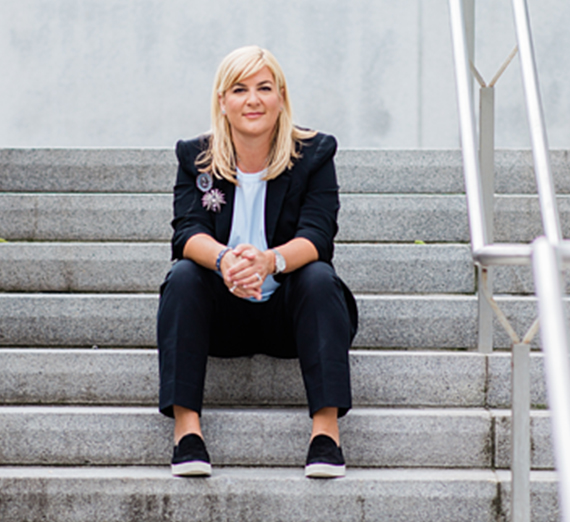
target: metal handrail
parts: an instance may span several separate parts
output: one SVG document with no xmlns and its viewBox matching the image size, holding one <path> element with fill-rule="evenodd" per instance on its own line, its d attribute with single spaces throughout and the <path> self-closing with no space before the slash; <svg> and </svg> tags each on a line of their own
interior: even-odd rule
<svg viewBox="0 0 570 522">
<path fill-rule="evenodd" d="M 520 61 L 530 133 L 541 212 L 544 230 L 547 238 L 553 244 L 558 244 L 562 238 L 555 195 L 554 185 L 551 171 L 550 158 L 537 76 L 536 66 L 531 36 L 528 9 L 526 0 L 513 0 L 514 20 L 520 54 Z"/>
<path fill-rule="evenodd" d="M 458 104 L 459 120 L 467 203 L 472 252 L 479 252 L 484 249 L 487 244 L 487 230 L 483 210 L 483 200 L 478 152 L 475 113 L 473 105 L 472 84 L 464 22 L 463 5 L 461 0 L 449 0 L 452 35 L 452 45 L 455 62 L 455 76 Z"/>
<path fill-rule="evenodd" d="M 485 214 L 485 197 L 482 180 L 473 102 L 471 69 L 477 70 L 469 61 L 463 6 L 463 0 L 449 0 L 459 119 L 472 254 L 474 263 L 479 266 L 482 283 L 479 287 L 479 300 L 485 297 L 511 337 L 513 357 L 513 400 L 511 461 L 512 477 L 512 519 L 516 522 L 530 522 L 530 414 L 529 343 L 539 324 L 534 323 L 522 343 L 493 299 L 488 284 L 488 267 L 496 265 L 529 265 L 532 257 L 540 306 L 540 318 L 550 324 L 558 337 L 556 348 L 551 348 L 552 336 L 544 322 L 541 331 L 547 367 L 556 366 L 561 353 L 565 353 L 564 367 L 568 366 L 567 338 L 559 333 L 564 330 L 563 313 L 548 313 L 563 308 L 561 296 L 551 292 L 560 277 L 559 267 L 539 268 L 545 263 L 543 251 L 553 249 L 560 258 L 570 262 L 570 245 L 562 240 L 542 108 L 539 91 L 526 0 L 512 0 L 527 114 L 528 118 L 542 220 L 546 238 L 532 247 L 526 244 L 492 244 L 492 221 Z M 561 476 L 560 489 L 565 521 L 570 522 L 568 511 L 570 492 L 566 489 L 570 472 L 570 454 L 567 449 L 559 451 L 560 446 L 567 444 L 570 426 L 565 424 L 570 411 L 569 375 L 551 377 L 554 368 L 547 372 L 549 395 L 563 397 L 552 410 L 553 424 L 557 426 L 555 449 L 557 468 Z M 554 272 L 551 278 L 543 272 Z"/>
<path fill-rule="evenodd" d="M 505 264 L 505 260 L 510 257 L 509 246 L 513 246 L 516 260 L 510 260 L 507 264 L 530 264 L 530 249 L 525 244 L 510 244 L 495 248 L 489 248 L 488 233 L 483 211 L 484 207 L 477 142 L 476 119 L 473 105 L 472 84 L 464 23 L 462 0 L 449 0 L 455 68 L 460 130 L 461 137 L 472 252 L 476 264 L 493 265 Z M 530 34 L 526 0 L 512 0 L 513 5 L 527 110 L 543 226 L 548 239 L 554 244 L 558 244 L 561 240 L 560 228 L 543 115 L 539 92 L 534 55 Z"/>
<path fill-rule="evenodd" d="M 535 240 L 533 244 L 533 271 L 539 307 L 539 316 L 541 323 L 541 338 L 543 350 L 545 354 L 545 368 L 549 406 L 552 413 L 551 417 L 554 451 L 559 479 L 559 497 L 561 505 L 562 520 L 570 521 L 570 447 L 567 443 L 570 439 L 570 367 L 568 355 L 568 337 L 562 295 L 561 265 L 558 248 L 551 244 L 544 236 Z"/>
</svg>

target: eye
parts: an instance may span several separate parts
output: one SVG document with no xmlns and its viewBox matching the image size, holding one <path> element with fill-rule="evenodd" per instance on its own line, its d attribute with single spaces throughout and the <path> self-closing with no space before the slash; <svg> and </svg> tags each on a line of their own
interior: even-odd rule
<svg viewBox="0 0 570 522">
<path fill-rule="evenodd" d="M 240 93 L 245 92 L 245 88 L 241 87 L 235 87 L 232 89 L 232 93 Z"/>
<path fill-rule="evenodd" d="M 272 91 L 272 87 L 270 86 L 262 86 L 260 89 L 260 90 L 268 92 L 271 92 Z"/>
</svg>

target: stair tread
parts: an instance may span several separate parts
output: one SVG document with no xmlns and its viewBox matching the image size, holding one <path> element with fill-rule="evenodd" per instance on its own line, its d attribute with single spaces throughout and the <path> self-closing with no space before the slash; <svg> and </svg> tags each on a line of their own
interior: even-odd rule
<svg viewBox="0 0 570 522">
<path fill-rule="evenodd" d="M 156 346 L 155 327 L 158 294 L 38 294 L 0 293 L 0 345 L 41 346 Z M 475 295 L 360 295 L 356 294 L 359 311 L 359 330 L 353 344 L 355 347 L 412 348 L 472 348 L 476 346 L 477 315 L 477 301 Z M 496 300 L 512 320 L 513 328 L 519 332 L 525 331 L 534 320 L 536 312 L 536 299 L 532 296 L 505 296 L 497 296 Z M 495 338 L 495 347 L 510 347 L 511 342 L 505 332 L 497 328 Z M 534 339 L 533 346 L 538 346 L 538 340 Z"/>
<path fill-rule="evenodd" d="M 170 239 L 172 231 L 169 225 L 172 218 L 172 196 L 167 194 L 92 194 L 0 193 L 0 220 L 3 224 L 3 238 L 10 240 L 54 240 L 165 241 Z M 465 195 L 426 195 L 340 194 L 339 230 L 337 241 L 384 241 L 407 242 L 418 240 L 433 242 L 469 242 Z M 499 196 L 495 198 L 496 223 L 495 228 L 495 241 L 527 242 L 542 234 L 542 228 L 537 197 L 528 195 L 510 196 Z M 570 194 L 557 197 L 563 236 L 570 237 Z"/>
<path fill-rule="evenodd" d="M 214 467 L 212 477 L 205 479 L 172 478 L 168 467 L 88 467 L 76 468 L 54 467 L 0 467 L 0 507 L 16 521 L 42 517 L 67 522 L 118 520 L 137 522 L 160 520 L 201 522 L 205 520 L 263 522 L 317 522 L 333 520 L 340 522 L 366 522 L 382 520 L 421 520 L 425 522 L 491 522 L 508 512 L 510 499 L 510 473 L 496 472 L 488 470 L 394 469 L 360 469 L 348 467 L 346 478 L 323 482 L 304 478 L 302 468 L 248 468 Z M 531 472 L 532 518 L 533 522 L 552 522 L 558 518 L 557 479 L 553 472 Z"/>
<path fill-rule="evenodd" d="M 169 244 L 165 242 L 131 243 L 118 242 L 10 242 L 0 244 L 0 290 L 14 292 L 155 292 L 171 265 Z M 336 243 L 334 262 L 337 272 L 353 292 L 378 293 L 470 293 L 475 292 L 475 278 L 470 249 L 467 244 L 444 244 Z M 494 290 L 498 293 L 527 294 L 534 292 L 531 270 L 528 266 L 496 267 L 494 274 Z"/>
<path fill-rule="evenodd" d="M 173 148 L 82 148 L 60 149 L 41 148 L 9 149 L 0 149 L 0 168 L 3 173 L 0 183 L 0 191 L 86 191 L 125 192 L 170 191 L 174 182 L 177 164 Z M 464 191 L 461 152 L 457 150 L 411 150 L 339 149 L 335 160 L 339 183 L 344 191 L 355 192 L 367 191 L 410 192 L 460 192 Z M 496 150 L 495 155 L 496 177 L 496 190 L 500 193 L 512 191 L 536 193 L 532 154 L 530 150 Z M 556 188 L 559 193 L 570 192 L 570 169 L 567 150 L 551 150 L 550 157 Z"/>
<path fill-rule="evenodd" d="M 156 349 L 122 348 L 13 348 L 0 348 L 0 397 L 3 404 L 91 404 L 108 405 L 117 404 L 156 405 L 158 385 L 158 358 Z M 419 351 L 361 350 L 353 349 L 350 354 L 352 393 L 354 406 L 450 407 L 508 407 L 510 403 L 510 353 L 485 354 L 455 351 Z M 229 359 L 209 358 L 205 389 L 205 405 L 306 405 L 306 398 L 298 361 L 277 359 L 260 355 L 253 357 Z M 544 408 L 547 402 L 543 373 L 543 355 L 534 352 L 531 356 L 531 404 Z"/>
<path fill-rule="evenodd" d="M 145 479 L 149 478 L 176 482 L 188 480 L 172 476 L 170 466 L 55 466 L 0 466 L 0 479 L 11 478 L 41 478 L 108 479 L 118 478 Z M 347 468 L 347 476 L 341 481 L 334 481 L 330 484 L 353 480 L 404 481 L 410 480 L 430 482 L 434 480 L 456 481 L 473 480 L 510 482 L 510 472 L 506 470 L 425 468 L 360 468 L 351 466 Z M 215 469 L 212 479 L 239 476 L 262 482 L 266 480 L 301 480 L 302 484 L 307 485 L 307 481 L 299 470 L 291 467 L 273 467 L 221 466 Z M 557 481 L 557 472 L 550 470 L 530 470 L 531 481 L 552 482 Z"/>
<path fill-rule="evenodd" d="M 348 464 L 366 467 L 438 467 L 461 468 L 508 467 L 510 459 L 510 412 L 506 410 L 489 410 L 482 408 L 387 408 L 370 407 L 353 409 L 340 423 L 343 450 Z M 160 414 L 156 407 L 82 406 L 1 406 L 0 411 L 3 437 L 0 441 L 0 454 L 5 465 L 29 464 L 62 465 L 93 464 L 97 465 L 164 464 L 169 461 L 171 449 L 171 421 Z M 306 407 L 282 408 L 206 408 L 202 414 L 202 428 L 214 463 L 225 465 L 300 465 L 304 460 L 311 424 Z M 546 411 L 531 411 L 532 468 L 550 470 L 553 466 L 550 437 L 550 414 Z"/>
</svg>

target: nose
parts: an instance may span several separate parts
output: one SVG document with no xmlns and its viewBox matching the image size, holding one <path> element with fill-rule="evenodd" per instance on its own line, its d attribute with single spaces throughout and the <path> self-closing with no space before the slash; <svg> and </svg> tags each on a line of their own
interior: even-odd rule
<svg viewBox="0 0 570 522">
<path fill-rule="evenodd" d="M 257 104 L 259 101 L 258 93 L 257 93 L 256 89 L 250 89 L 248 93 L 247 102 L 251 105 Z"/>
</svg>

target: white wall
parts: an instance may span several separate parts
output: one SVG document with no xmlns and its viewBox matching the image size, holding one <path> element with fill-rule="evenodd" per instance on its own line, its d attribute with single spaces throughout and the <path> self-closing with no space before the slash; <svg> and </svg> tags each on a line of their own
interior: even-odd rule
<svg viewBox="0 0 570 522">
<path fill-rule="evenodd" d="M 447 0 L 0 0 L 0 147 L 23 146 L 171 146 L 179 137 L 190 137 L 208 129 L 210 90 L 215 70 L 222 57 L 237 46 L 256 43 L 273 51 L 285 69 L 291 89 L 297 123 L 336 134 L 342 147 L 423 148 L 458 148 Z M 550 141 L 552 148 L 570 148 L 570 5 L 567 0 L 529 0 Z M 510 0 L 477 0 L 477 65 L 488 81 L 514 45 Z M 497 87 L 497 147 L 528 147 L 528 139 L 517 62 L 512 63 Z"/>
</svg>

